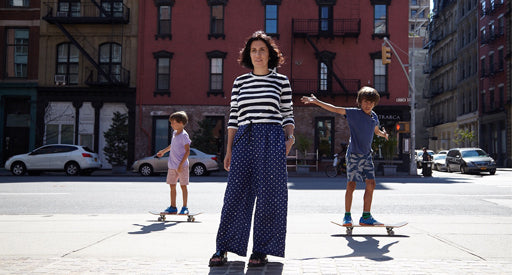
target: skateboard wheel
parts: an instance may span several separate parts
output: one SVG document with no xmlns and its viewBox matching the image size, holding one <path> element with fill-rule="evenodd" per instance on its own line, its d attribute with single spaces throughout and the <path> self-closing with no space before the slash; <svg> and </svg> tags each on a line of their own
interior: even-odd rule
<svg viewBox="0 0 512 275">
<path fill-rule="evenodd" d="M 162 218 L 160 217 L 159 216 L 158 221 L 162 221 Z"/>
<path fill-rule="evenodd" d="M 352 235 L 352 232 L 353 228 L 348 227 L 346 230 L 347 235 Z"/>
</svg>

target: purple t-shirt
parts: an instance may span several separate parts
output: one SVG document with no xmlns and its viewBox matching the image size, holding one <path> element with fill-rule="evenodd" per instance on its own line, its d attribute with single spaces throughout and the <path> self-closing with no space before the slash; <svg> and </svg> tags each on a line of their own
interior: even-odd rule
<svg viewBox="0 0 512 275">
<path fill-rule="evenodd" d="M 184 130 L 179 134 L 177 136 L 177 131 L 173 131 L 173 137 L 171 141 L 171 145 L 169 154 L 168 165 L 168 169 L 177 169 L 185 154 L 185 145 L 187 144 L 191 145 L 191 141 L 187 132 Z M 186 168 L 189 164 L 188 157 L 182 166 Z"/>
<path fill-rule="evenodd" d="M 350 138 L 349 145 L 347 151 L 348 153 L 363 154 L 368 154 L 372 152 L 371 146 L 374 134 L 375 127 L 379 125 L 378 117 L 374 111 L 371 112 L 371 116 L 367 114 L 359 108 L 345 108 L 346 112 L 346 116 L 348 123 L 350 131 Z"/>
</svg>

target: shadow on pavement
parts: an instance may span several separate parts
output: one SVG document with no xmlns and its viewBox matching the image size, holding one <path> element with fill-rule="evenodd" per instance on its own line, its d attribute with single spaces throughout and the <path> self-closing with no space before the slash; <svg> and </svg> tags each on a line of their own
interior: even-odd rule
<svg viewBox="0 0 512 275">
<path fill-rule="evenodd" d="M 168 228 L 176 225 L 182 222 L 167 222 L 169 223 L 161 222 L 157 222 L 159 223 L 154 223 L 150 225 L 146 225 L 134 224 L 132 225 L 138 226 L 140 227 L 139 231 L 128 232 L 128 234 L 148 234 L 153 232 L 162 231 Z"/>
<path fill-rule="evenodd" d="M 209 275 L 226 274 L 241 274 L 254 275 L 258 274 L 273 275 L 278 275 L 282 274 L 283 270 L 283 264 L 279 262 L 268 262 L 265 266 L 261 267 L 256 267 L 246 268 L 246 263 L 242 261 L 228 261 L 225 265 L 218 267 L 211 267 L 210 270 Z"/>
</svg>

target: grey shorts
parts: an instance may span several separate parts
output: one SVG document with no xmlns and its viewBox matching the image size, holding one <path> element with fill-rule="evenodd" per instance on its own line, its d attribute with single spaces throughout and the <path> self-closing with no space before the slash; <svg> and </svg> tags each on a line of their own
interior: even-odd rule
<svg viewBox="0 0 512 275">
<path fill-rule="evenodd" d="M 375 179 L 375 174 L 373 161 L 371 153 L 367 154 L 358 154 L 350 153 L 346 155 L 347 171 L 347 178 L 348 182 L 364 182 L 369 179 Z"/>
</svg>

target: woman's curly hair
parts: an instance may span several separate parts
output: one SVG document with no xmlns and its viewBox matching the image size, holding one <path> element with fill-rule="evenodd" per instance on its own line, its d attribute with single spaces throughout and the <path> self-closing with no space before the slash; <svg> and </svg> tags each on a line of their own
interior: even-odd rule
<svg viewBox="0 0 512 275">
<path fill-rule="evenodd" d="M 250 55 L 251 45 L 253 41 L 259 40 L 263 41 L 266 45 L 269 51 L 269 55 L 268 68 L 271 69 L 276 68 L 283 64 L 284 64 L 284 58 L 282 54 L 275 43 L 273 39 L 262 31 L 256 31 L 246 40 L 245 46 L 240 52 L 238 60 L 239 64 L 244 67 L 251 69 L 254 69 L 251 59 Z"/>
</svg>

